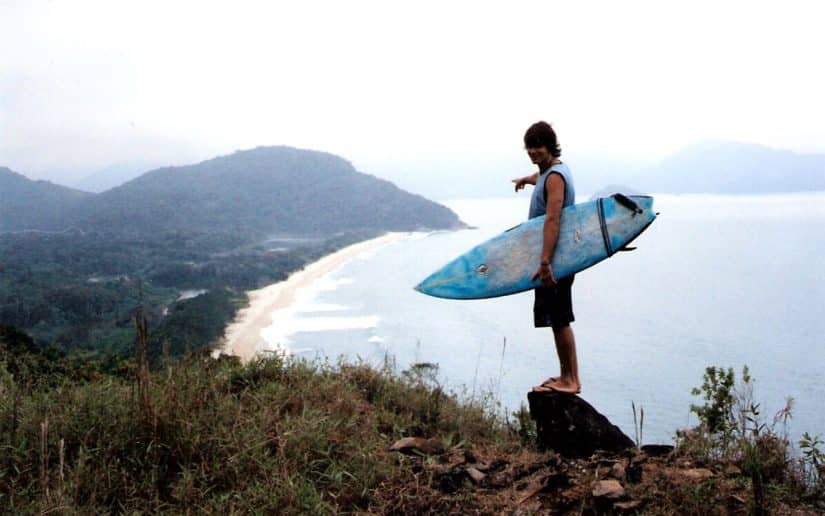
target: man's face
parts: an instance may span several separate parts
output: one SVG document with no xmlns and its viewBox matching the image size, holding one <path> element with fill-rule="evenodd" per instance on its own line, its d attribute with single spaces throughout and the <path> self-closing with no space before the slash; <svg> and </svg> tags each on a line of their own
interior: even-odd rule
<svg viewBox="0 0 825 516">
<path fill-rule="evenodd" d="M 552 161 L 552 156 L 546 146 L 542 145 L 541 147 L 527 147 L 526 150 L 533 164 L 539 165 L 546 164 Z"/>
</svg>

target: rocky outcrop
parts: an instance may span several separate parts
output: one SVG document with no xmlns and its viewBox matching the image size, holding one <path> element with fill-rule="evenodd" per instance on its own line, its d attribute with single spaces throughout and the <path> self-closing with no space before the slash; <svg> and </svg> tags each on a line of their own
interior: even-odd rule
<svg viewBox="0 0 825 516">
<path fill-rule="evenodd" d="M 588 457 L 598 450 L 617 452 L 634 447 L 634 442 L 617 427 L 579 396 L 553 392 L 529 392 L 528 397 L 531 417 L 536 422 L 537 444 L 540 449 L 549 449 L 569 458 L 579 458 Z"/>
<path fill-rule="evenodd" d="M 418 512 L 502 514 L 524 515 L 529 514 L 684 514 L 684 502 L 689 501 L 693 512 L 699 514 L 745 514 L 749 505 L 754 503 L 751 484 L 739 468 L 732 463 L 697 461 L 680 453 L 670 445 L 649 445 L 617 452 L 597 452 L 585 458 L 566 458 L 552 451 L 539 452 L 521 448 L 502 450 L 466 448 L 464 443 L 459 447 L 432 448 L 439 454 L 424 454 L 434 439 L 404 438 L 391 447 L 393 452 L 408 453 L 398 463 L 417 479 L 401 488 L 417 493 L 425 482 L 444 499 L 455 503 L 452 510 L 429 510 L 430 506 Z M 822 510 L 792 511 L 780 504 L 772 514 L 822 514 Z M 466 510 L 454 509 L 472 500 Z"/>
</svg>

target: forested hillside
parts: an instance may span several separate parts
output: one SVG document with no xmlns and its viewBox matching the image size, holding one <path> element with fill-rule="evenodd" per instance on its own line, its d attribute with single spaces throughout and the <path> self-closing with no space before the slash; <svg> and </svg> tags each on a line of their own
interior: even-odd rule
<svg viewBox="0 0 825 516">
<path fill-rule="evenodd" d="M 29 333 L 39 345 L 93 357 L 127 353 L 134 336 L 132 316 L 139 305 L 147 316 L 155 352 L 165 340 L 172 354 L 180 356 L 219 337 L 239 306 L 245 303 L 243 292 L 283 279 L 287 274 L 339 247 L 389 231 L 461 228 L 462 224 L 454 213 L 445 207 L 403 191 L 388 182 L 357 172 L 346 160 L 330 154 L 283 147 L 271 147 L 238 152 L 195 165 L 154 170 L 119 187 L 100 194 L 85 193 L 44 182 L 36 182 L 5 169 L 0 169 L 0 321 Z"/>
<path fill-rule="evenodd" d="M 92 198 L 93 194 L 72 189 L 45 181 L 33 181 L 4 167 L 0 167 L 0 232 L 18 230 L 46 230 L 63 229 L 70 227 L 71 221 L 83 203 Z"/>
<path fill-rule="evenodd" d="M 163 232 L 227 232 L 253 239 L 273 234 L 324 234 L 368 228 L 378 230 L 411 230 L 429 228 L 458 228 L 461 224 L 451 211 L 422 197 L 405 192 L 389 182 L 356 171 L 349 162 L 333 154 L 283 147 L 260 147 L 188 166 L 162 168 L 148 172 L 125 184 L 99 194 L 90 194 L 47 183 L 31 181 L 6 169 L 1 178 L 7 178 L 1 185 L 4 198 L 15 199 L 17 204 L 4 209 L 2 230 L 42 229 L 61 231 L 69 227 L 118 235 L 142 235 Z"/>
<path fill-rule="evenodd" d="M 240 152 L 187 167 L 158 169 L 100 195 L 82 211 L 82 225 L 103 229 L 115 223 L 127 225 L 138 231 L 197 230 L 269 233 L 319 233 L 368 228 L 391 230 L 459 227 L 457 217 L 446 208 L 398 189 L 392 183 L 358 172 L 342 158 L 326 153 L 304 151 L 286 147 L 269 147 Z"/>
</svg>

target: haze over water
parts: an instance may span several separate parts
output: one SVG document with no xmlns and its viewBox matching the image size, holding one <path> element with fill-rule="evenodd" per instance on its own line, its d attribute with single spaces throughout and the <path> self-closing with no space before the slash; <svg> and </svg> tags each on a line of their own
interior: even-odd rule
<svg viewBox="0 0 825 516">
<path fill-rule="evenodd" d="M 573 289 L 576 334 L 583 387 L 582 397 L 633 436 L 632 402 L 645 409 L 644 443 L 671 442 L 676 429 L 697 424 L 688 406 L 702 401 L 690 395 L 691 388 L 699 386 L 706 365 L 733 366 L 739 379 L 743 365 L 748 365 L 755 380 L 755 398 L 769 422 L 790 395 L 795 400 L 789 434 L 794 442 L 804 432 L 825 434 L 825 415 L 820 411 L 825 394 L 825 303 L 825 259 L 825 192 L 763 196 L 657 195 L 654 208 L 662 214 L 634 243 L 638 251 L 618 255 L 577 275 Z M 480 301 L 453 301 L 431 298 L 411 290 L 423 277 L 472 246 L 524 220 L 528 203 L 526 194 L 503 199 L 457 200 L 445 203 L 476 229 L 411 237 L 351 261 L 303 294 L 296 308 L 287 345 L 297 356 L 360 359 L 380 365 L 388 354 L 402 371 L 418 361 L 439 364 L 439 378 L 450 388 L 470 394 L 491 391 L 509 413 L 518 408 L 530 388 L 558 370 L 551 332 L 532 328 L 532 293 Z"/>
</svg>

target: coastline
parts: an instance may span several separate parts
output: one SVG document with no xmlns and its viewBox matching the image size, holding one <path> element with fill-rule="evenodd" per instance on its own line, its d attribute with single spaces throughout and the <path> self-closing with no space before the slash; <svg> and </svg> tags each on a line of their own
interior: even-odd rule
<svg viewBox="0 0 825 516">
<path fill-rule="evenodd" d="M 391 232 L 378 237 L 353 244 L 327 255 L 297 271 L 284 280 L 247 293 L 250 302 L 246 307 L 239 310 L 234 319 L 225 329 L 224 337 L 212 354 L 216 357 L 222 354 L 239 357 L 242 363 L 246 363 L 258 356 L 265 346 L 271 346 L 260 333 L 273 323 L 273 312 L 287 309 L 295 302 L 298 291 L 308 287 L 316 280 L 336 270 L 361 253 L 375 250 L 388 244 L 402 239 L 413 233 Z M 286 355 L 290 352 L 280 343 L 278 348 L 265 350 L 271 353 Z"/>
</svg>

